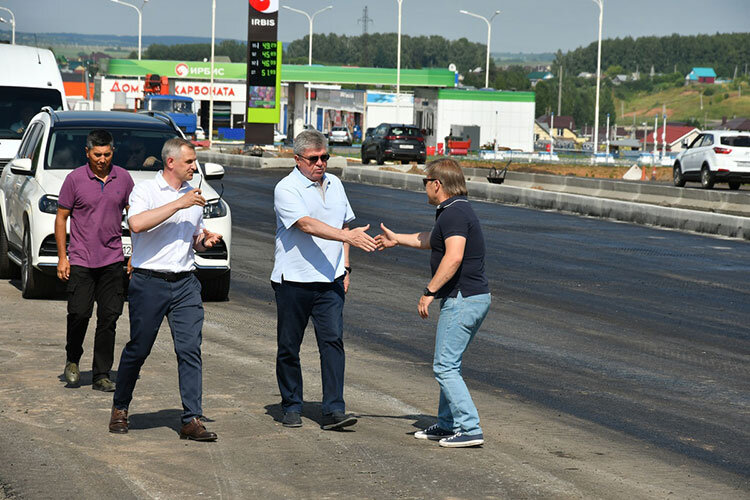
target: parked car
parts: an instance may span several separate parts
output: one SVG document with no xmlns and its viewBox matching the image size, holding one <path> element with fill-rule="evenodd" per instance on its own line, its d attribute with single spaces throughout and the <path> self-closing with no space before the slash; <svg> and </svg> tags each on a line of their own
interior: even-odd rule
<svg viewBox="0 0 750 500">
<path fill-rule="evenodd" d="M 343 144 L 347 146 L 351 146 L 353 141 L 352 136 L 348 128 L 343 126 L 338 126 L 332 128 L 328 136 L 329 142 L 331 144 Z"/>
<path fill-rule="evenodd" d="M 285 141 L 287 137 L 286 134 L 284 134 L 275 129 L 274 130 L 274 143 L 279 143 Z"/>
<path fill-rule="evenodd" d="M 750 134 L 745 132 L 719 130 L 717 131 L 705 131 L 698 135 L 689 145 L 683 143 L 684 148 L 676 157 L 673 169 L 673 181 L 675 186 L 682 187 L 688 181 L 697 181 L 706 189 L 711 189 L 716 182 L 722 183 L 727 182 L 731 190 L 737 190 L 743 182 L 750 182 Z"/>
<path fill-rule="evenodd" d="M 206 139 L 206 135 L 204 130 L 201 126 L 197 126 L 195 130 L 195 139 L 199 141 L 205 140 Z"/>
<path fill-rule="evenodd" d="M 426 149 L 423 135 L 420 129 L 412 125 L 382 123 L 363 141 L 361 148 L 362 164 L 367 164 L 373 159 L 381 166 L 387 160 L 399 160 L 403 163 L 414 161 L 423 164 L 426 160 Z"/>
<path fill-rule="evenodd" d="M 86 163 L 85 150 L 86 137 L 91 130 L 102 128 L 111 132 L 115 140 L 114 163 L 128 170 L 135 183 L 152 178 L 161 167 L 161 150 L 165 141 L 176 136 L 185 136 L 167 115 L 151 111 L 136 113 L 97 111 L 56 111 L 47 107 L 33 117 L 23 137 L 16 157 L 10 161 L 0 177 L 0 278 L 8 278 L 18 274 L 20 267 L 22 296 L 26 298 L 41 298 L 51 294 L 57 286 L 56 268 L 58 261 L 54 230 L 59 191 L 67 175 L 75 168 Z M 200 186 L 207 203 L 204 209 L 204 221 L 209 230 L 223 235 L 223 242 L 205 251 L 196 253 L 196 273 L 202 284 L 204 298 L 208 300 L 225 300 L 228 294 L 230 282 L 231 216 L 229 206 L 206 181 L 223 178 L 224 170 L 221 165 L 211 163 L 197 164 L 198 170 L 190 184 Z M 123 217 L 122 241 L 125 258 L 131 254 L 132 248 L 127 220 Z"/>
</svg>

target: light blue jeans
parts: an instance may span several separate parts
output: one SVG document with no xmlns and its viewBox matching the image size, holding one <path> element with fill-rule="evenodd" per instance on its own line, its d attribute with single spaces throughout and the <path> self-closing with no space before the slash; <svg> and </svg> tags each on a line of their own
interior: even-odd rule
<svg viewBox="0 0 750 500">
<path fill-rule="evenodd" d="M 480 426 L 478 413 L 461 374 L 462 357 L 486 316 L 491 302 L 491 294 L 485 294 L 463 297 L 460 292 L 454 299 L 449 297 L 442 299 L 439 319 L 437 329 L 433 369 L 436 379 L 440 386 L 440 395 L 438 413 L 438 424 L 440 428 L 469 435 L 481 434 L 482 430 Z"/>
</svg>

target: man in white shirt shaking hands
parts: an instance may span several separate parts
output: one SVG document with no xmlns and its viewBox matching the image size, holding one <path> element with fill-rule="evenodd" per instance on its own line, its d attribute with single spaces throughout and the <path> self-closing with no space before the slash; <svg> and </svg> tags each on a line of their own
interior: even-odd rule
<svg viewBox="0 0 750 500">
<path fill-rule="evenodd" d="M 274 191 L 274 208 L 276 215 L 275 261 L 271 277 L 277 304 L 277 346 L 276 375 L 282 399 L 283 425 L 287 427 L 300 427 L 303 401 L 302 375 L 299 354 L 305 328 L 309 320 L 313 321 L 321 363 L 322 391 L 322 414 L 321 427 L 326 430 L 336 430 L 355 424 L 357 420 L 353 415 L 346 414 L 343 393 L 345 356 L 343 342 L 343 310 L 345 294 L 349 287 L 351 268 L 349 261 L 349 247 L 354 246 L 369 252 L 377 248 L 376 241 L 365 232 L 370 226 L 348 229 L 354 216 L 341 181 L 326 171 L 328 156 L 326 138 L 317 130 L 305 130 L 294 138 L 295 169 L 277 184 Z"/>
<path fill-rule="evenodd" d="M 207 431 L 200 419 L 202 415 L 202 374 L 201 343 L 204 312 L 200 295 L 201 286 L 194 272 L 194 252 L 210 248 L 220 241 L 222 236 L 207 230 L 203 223 L 203 207 L 206 203 L 199 189 L 194 189 L 188 184 L 197 169 L 195 149 L 190 142 L 180 138 L 174 138 L 167 141 L 162 149 L 163 171 L 158 172 L 154 179 L 140 183 L 132 191 L 129 202 L 128 218 L 133 246 L 133 272 L 128 291 L 131 338 L 123 350 L 119 365 L 109 430 L 114 433 L 126 433 L 128 429 L 128 410 L 140 369 L 150 352 L 163 319 L 167 317 L 171 329 L 178 361 L 179 385 L 183 408 L 180 438 L 201 441 L 216 441 L 216 433 Z"/>
</svg>

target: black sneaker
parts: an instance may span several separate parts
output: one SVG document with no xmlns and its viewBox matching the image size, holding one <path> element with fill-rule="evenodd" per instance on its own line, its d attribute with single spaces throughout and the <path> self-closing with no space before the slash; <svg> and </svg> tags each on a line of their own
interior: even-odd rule
<svg viewBox="0 0 750 500">
<path fill-rule="evenodd" d="M 414 435 L 415 438 L 419 439 L 436 440 L 440 440 L 444 438 L 453 436 L 455 433 L 452 431 L 445 430 L 438 426 L 438 424 L 434 424 L 429 427 L 423 430 L 417 431 Z"/>
<path fill-rule="evenodd" d="M 341 411 L 335 411 L 332 413 L 327 415 L 323 415 L 322 419 L 321 428 L 325 430 L 336 430 L 356 424 L 357 418 L 351 414 L 346 414 Z"/>
<path fill-rule="evenodd" d="M 468 447 L 481 446 L 484 442 L 483 435 L 482 433 L 470 435 L 467 435 L 459 432 L 450 437 L 444 438 L 439 441 L 439 445 L 442 447 L 452 447 L 450 448 Z"/>
<path fill-rule="evenodd" d="M 299 412 L 290 411 L 285 413 L 282 419 L 282 426 L 287 427 L 294 428 L 302 426 L 301 416 Z"/>
</svg>

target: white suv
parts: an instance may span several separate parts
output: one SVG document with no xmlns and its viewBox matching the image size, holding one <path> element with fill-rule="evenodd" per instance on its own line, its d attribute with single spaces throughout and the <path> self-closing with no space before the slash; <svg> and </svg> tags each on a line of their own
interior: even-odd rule
<svg viewBox="0 0 750 500">
<path fill-rule="evenodd" d="M 17 155 L 4 169 L 0 178 L 0 278 L 11 278 L 18 275 L 20 267 L 22 296 L 26 298 L 41 298 L 51 295 L 57 288 L 56 266 L 58 261 L 54 230 L 59 191 L 66 176 L 75 168 L 86 163 L 85 143 L 88 133 L 94 129 L 107 129 L 115 138 L 114 163 L 128 170 L 135 183 L 152 178 L 161 166 L 160 156 L 162 146 L 167 139 L 183 135 L 170 118 L 157 112 L 135 113 L 96 111 L 55 111 L 45 108 L 31 120 L 24 135 Z M 223 178 L 224 170 L 219 164 L 198 165 L 198 171 L 190 184 L 201 188 L 208 202 L 204 209 L 204 220 L 208 229 L 223 235 L 223 242 L 206 251 L 196 253 L 196 273 L 202 284 L 204 300 L 225 300 L 228 295 L 230 280 L 231 216 L 228 205 L 206 180 Z M 132 249 L 129 228 L 123 218 L 123 246 L 125 257 L 129 256 Z M 160 160 L 155 163 L 147 160 L 150 156 Z"/>
<path fill-rule="evenodd" d="M 676 158 L 673 169 L 673 181 L 675 186 L 681 187 L 685 185 L 686 181 L 698 181 L 705 189 L 711 189 L 716 182 L 727 182 L 730 189 L 737 190 L 743 182 L 750 182 L 750 133 L 734 131 L 722 131 L 704 131 L 695 138 L 690 145 L 682 144 L 685 148 Z"/>
</svg>

